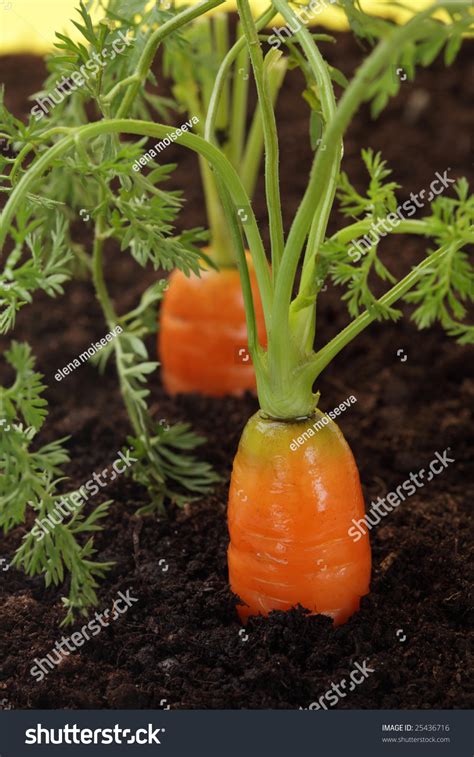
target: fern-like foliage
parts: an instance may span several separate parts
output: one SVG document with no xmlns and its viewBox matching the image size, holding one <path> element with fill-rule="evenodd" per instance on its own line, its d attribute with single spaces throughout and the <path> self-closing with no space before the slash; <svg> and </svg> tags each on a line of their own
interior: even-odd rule
<svg viewBox="0 0 474 757">
<path fill-rule="evenodd" d="M 392 173 L 380 153 L 375 153 L 371 148 L 362 150 L 362 159 L 370 178 L 365 196 L 360 195 L 351 183 L 346 173 L 341 171 L 338 192 L 338 196 L 343 214 L 352 218 L 369 217 L 376 219 L 385 217 L 388 213 L 396 210 L 397 204 L 396 191 L 401 186 L 393 181 L 385 181 Z"/>
<path fill-rule="evenodd" d="M 5 334 L 14 327 L 17 313 L 23 305 L 32 302 L 34 292 L 40 290 L 52 297 L 63 294 L 63 285 L 70 277 L 73 257 L 68 236 L 68 226 L 64 217 L 56 213 L 52 213 L 51 226 L 50 230 L 42 224 L 41 219 L 32 217 L 31 208 L 25 207 L 21 208 L 17 216 L 16 225 L 11 228 L 11 234 L 15 244 L 13 251 L 7 257 L 4 269 L 0 276 L 0 333 Z"/>
<path fill-rule="evenodd" d="M 372 272 L 381 280 L 394 284 L 396 280 L 382 261 L 378 252 L 380 238 L 375 233 L 371 246 L 364 255 L 357 254 L 355 261 L 348 252 L 348 245 L 335 239 L 328 239 L 322 247 L 317 272 L 321 285 L 329 273 L 334 283 L 345 286 L 347 290 L 341 297 L 346 301 L 350 315 L 355 318 L 363 309 L 371 310 L 378 320 L 387 319 L 397 320 L 401 314 L 399 309 L 381 304 L 371 288 L 369 279 Z M 397 209 L 395 190 L 400 186 L 395 182 L 387 180 L 391 173 L 381 155 L 369 149 L 362 151 L 362 158 L 369 175 L 369 184 L 365 195 L 360 194 L 351 183 L 346 173 L 341 172 L 338 195 L 344 215 L 356 219 L 364 219 L 370 226 Z"/>
<path fill-rule="evenodd" d="M 34 360 L 29 345 L 13 341 L 4 356 L 16 375 L 10 387 L 0 387 L 0 526 L 5 533 L 24 522 L 31 512 L 39 522 L 52 514 L 57 518 L 58 506 L 64 496 L 58 492 L 59 484 L 65 480 L 61 467 L 69 462 L 69 456 L 64 447 L 66 438 L 36 448 L 36 437 L 44 423 L 47 413 L 47 403 L 43 396 L 45 389 L 41 374 L 34 370 Z M 67 612 L 64 623 L 72 622 L 76 613 L 87 614 L 87 608 L 97 603 L 96 588 L 99 580 L 113 564 L 91 560 L 94 550 L 92 533 L 100 529 L 99 521 L 106 516 L 110 502 L 104 502 L 86 515 L 83 503 L 79 503 L 69 520 L 57 523 L 52 530 L 44 533 L 35 525 L 26 534 L 12 562 L 13 566 L 20 567 L 29 575 L 43 575 L 46 586 L 61 584 L 67 576 L 69 580 L 69 595 L 63 599 Z M 89 536 L 83 544 L 82 535 Z"/>
<path fill-rule="evenodd" d="M 377 223 L 395 213 L 398 207 L 395 191 L 400 187 L 389 179 L 391 172 L 379 154 L 369 150 L 363 150 L 362 157 L 369 175 L 369 185 L 364 195 L 356 190 L 345 173 L 341 173 L 338 195 L 344 215 L 364 224 L 364 230 L 354 234 L 352 242 L 342 241 L 343 231 L 326 240 L 318 257 L 317 272 L 320 289 L 327 276 L 346 289 L 341 298 L 346 301 L 350 315 L 355 318 L 366 309 L 378 319 L 397 320 L 401 315 L 400 309 L 382 303 L 371 289 L 370 278 L 374 273 L 381 281 L 395 284 L 396 280 L 382 260 L 380 252 L 386 232 L 381 235 L 377 233 Z M 474 339 L 474 326 L 465 322 L 469 315 L 469 307 L 474 299 L 474 270 L 469 252 L 474 242 L 474 196 L 470 195 L 467 180 L 461 179 L 452 185 L 455 197 L 438 196 L 431 204 L 431 214 L 422 218 L 425 237 L 435 240 L 438 249 L 444 249 L 443 255 L 434 258 L 431 266 L 425 269 L 416 285 L 403 299 L 417 306 L 411 316 L 418 328 L 424 329 L 439 321 L 447 333 L 462 344 L 472 343 Z M 365 247 L 353 254 L 359 235 L 365 239 Z M 430 248 L 426 251 L 428 256 L 436 251 Z"/>
<path fill-rule="evenodd" d="M 432 204 L 432 215 L 425 219 L 430 226 L 432 236 L 440 247 L 445 246 L 445 253 L 431 265 L 414 290 L 405 295 L 405 301 L 416 304 L 412 317 L 419 329 L 424 329 L 438 321 L 452 337 L 462 344 L 474 344 L 474 326 L 464 322 L 468 313 L 469 304 L 474 302 L 474 269 L 472 256 L 466 247 L 474 245 L 474 196 L 469 194 L 469 185 L 465 179 L 460 179 L 455 186 L 456 198 L 438 197 Z"/>
<path fill-rule="evenodd" d="M 218 478 L 208 463 L 201 462 L 188 452 L 203 443 L 203 439 L 192 432 L 187 424 L 179 424 L 165 427 L 151 418 L 148 412 L 147 399 L 150 393 L 146 385 L 149 375 L 155 371 L 158 364 L 149 360 L 146 346 L 131 323 L 128 330 L 124 330 L 120 335 L 116 353 L 116 358 L 122 393 L 136 432 L 134 436 L 127 438 L 138 460 L 130 470 L 130 475 L 139 483 L 145 486 L 150 500 L 149 505 L 141 508 L 140 513 L 162 510 L 167 497 L 180 504 L 197 495 L 207 493 Z"/>
<path fill-rule="evenodd" d="M 418 26 L 417 32 L 413 39 L 407 42 L 396 51 L 389 66 L 377 73 L 373 80 L 367 82 L 365 100 L 371 103 L 372 117 L 377 117 L 387 104 L 390 98 L 398 94 L 402 81 L 400 71 L 404 72 L 406 80 L 414 80 L 417 66 L 428 67 L 444 49 L 444 63 L 448 66 L 453 63 L 462 45 L 463 36 L 472 29 L 474 21 L 474 9 L 454 3 L 442 10 L 448 22 L 426 17 L 423 24 Z M 394 22 L 372 16 L 363 10 L 358 0 L 339 0 L 338 4 L 344 11 L 355 34 L 370 45 L 389 37 L 395 26 Z"/>
</svg>

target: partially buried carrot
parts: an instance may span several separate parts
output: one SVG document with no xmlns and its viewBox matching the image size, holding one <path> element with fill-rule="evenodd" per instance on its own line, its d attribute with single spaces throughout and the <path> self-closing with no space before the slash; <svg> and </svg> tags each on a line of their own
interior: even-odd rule
<svg viewBox="0 0 474 757">
<path fill-rule="evenodd" d="M 266 615 L 272 610 L 285 610 L 300 604 L 314 613 L 321 613 L 331 616 L 337 624 L 345 622 L 359 607 L 360 597 L 368 593 L 371 567 L 370 547 L 367 535 L 355 543 L 347 533 L 353 518 L 364 517 L 364 502 L 357 467 L 349 447 L 337 425 L 331 420 L 295 451 L 290 451 L 291 441 L 324 415 L 317 409 L 311 421 L 283 422 L 266 419 L 259 412 L 250 419 L 243 433 L 234 463 L 230 488 L 228 518 L 231 541 L 228 552 L 229 576 L 232 590 L 245 604 L 238 607 L 241 620 L 256 614 Z"/>
<path fill-rule="evenodd" d="M 158 336 L 158 346 L 162 369 L 162 380 L 169 394 L 196 392 L 209 396 L 238 395 L 256 388 L 255 372 L 247 348 L 247 332 L 243 299 L 239 274 L 236 267 L 226 267 L 217 271 L 210 269 L 204 270 L 199 277 L 193 274 L 187 277 L 177 269 L 170 275 L 169 286 L 161 308 L 161 321 Z M 252 267 L 249 258 L 251 283 L 254 293 L 259 340 L 266 343 L 263 313 Z"/>
</svg>

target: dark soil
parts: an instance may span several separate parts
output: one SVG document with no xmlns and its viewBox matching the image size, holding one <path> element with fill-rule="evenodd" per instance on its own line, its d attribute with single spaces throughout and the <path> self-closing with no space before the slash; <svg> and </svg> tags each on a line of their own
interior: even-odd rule
<svg viewBox="0 0 474 757">
<path fill-rule="evenodd" d="M 244 423 L 257 406 L 254 398 L 213 400 L 190 396 L 171 399 L 164 394 L 157 374 L 152 382 L 152 413 L 171 422 L 186 419 L 209 440 L 198 454 L 212 462 L 224 479 L 212 495 L 161 518 L 138 518 L 134 512 L 147 501 L 145 490 L 122 477 L 104 493 L 115 501 L 103 531 L 95 537 L 99 560 L 114 560 L 116 565 L 100 588 L 99 610 L 109 606 L 119 591 L 128 588 L 139 600 L 124 616 L 78 650 L 38 684 L 29 672 L 35 657 L 44 657 L 61 637 L 61 589 L 45 589 L 42 579 L 28 579 L 12 569 L 1 573 L 0 699 L 20 708 L 306 708 L 363 661 L 375 671 L 337 706 L 341 708 L 466 708 L 473 705 L 468 654 L 470 531 L 473 485 L 468 476 L 473 451 L 472 424 L 473 378 L 467 367 L 473 353 L 448 340 L 438 328 L 419 333 L 407 319 L 397 324 L 374 325 L 339 356 L 320 382 L 322 408 L 328 410 L 353 393 L 358 401 L 339 421 L 358 462 L 367 502 L 393 489 L 449 447 L 454 462 L 372 530 L 373 576 L 371 593 L 347 624 L 334 630 L 327 617 L 308 617 L 302 609 L 252 620 L 242 634 L 226 579 L 226 494 L 232 460 Z M 59 301 L 41 297 L 20 313 L 14 337 L 29 340 L 49 386 L 50 415 L 40 438 L 43 442 L 69 434 L 71 483 L 78 486 L 114 460 L 129 430 L 112 368 L 101 380 L 92 366 L 84 365 L 60 383 L 54 380 L 55 372 L 106 331 L 90 283 L 76 281 Z M 393 168 L 401 202 L 428 185 L 436 172 L 451 168 L 451 176 L 474 178 L 472 98 L 474 94 L 474 46 L 470 42 L 449 71 L 438 62 L 430 71 L 420 71 L 414 84 L 404 82 L 399 94 L 376 123 L 363 108 L 345 140 L 345 169 L 361 187 L 366 180 L 359 157 L 361 147 L 380 149 Z M 309 167 L 306 111 L 300 97 L 302 83 L 292 71 L 278 109 L 282 150 L 283 190 L 287 225 L 294 215 Z M 25 56 L 0 59 L 1 79 L 6 82 L 7 102 L 20 117 L 28 111 L 27 95 L 39 88 L 44 70 L 36 58 Z M 107 272 L 120 311 L 130 306 L 157 274 L 139 269 L 127 255 L 110 246 Z M 179 223 L 187 227 L 203 223 L 202 200 L 194 158 L 172 147 L 167 158 L 180 161 L 173 181 L 184 186 L 188 201 Z M 336 289 L 330 286 L 320 308 L 318 338 L 325 342 L 348 318 Z M 385 244 L 389 265 L 399 274 L 425 253 L 422 239 L 392 239 Z M 349 74 L 359 62 L 362 52 L 348 35 L 341 35 L 329 52 L 331 60 Z M 23 527 L 6 536 L 0 555 L 10 557 L 22 539 Z M 263 193 L 258 191 L 254 208 L 262 218 Z"/>
</svg>

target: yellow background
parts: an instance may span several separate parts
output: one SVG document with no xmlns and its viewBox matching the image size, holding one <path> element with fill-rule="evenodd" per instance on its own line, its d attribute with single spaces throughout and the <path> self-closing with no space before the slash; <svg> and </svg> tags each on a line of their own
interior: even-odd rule
<svg viewBox="0 0 474 757">
<path fill-rule="evenodd" d="M 70 22 L 71 18 L 78 18 L 75 9 L 78 5 L 78 0 L 0 0 L 0 54 L 15 52 L 43 53 L 52 48 L 56 31 L 66 32 L 77 38 L 79 34 Z M 376 12 L 402 22 L 408 17 L 408 13 L 394 6 L 390 0 L 363 0 L 363 8 L 371 12 Z M 316 17 L 315 25 L 324 25 L 332 29 L 346 29 L 345 21 L 339 10 L 329 7 Z M 406 4 L 417 10 L 425 7 L 430 4 L 430 0 L 408 0 Z M 257 16 L 268 6 L 267 0 L 254 0 L 253 7 Z M 218 9 L 235 9 L 235 2 L 229 0 Z M 282 25 L 284 21 L 276 19 L 272 25 Z"/>
</svg>

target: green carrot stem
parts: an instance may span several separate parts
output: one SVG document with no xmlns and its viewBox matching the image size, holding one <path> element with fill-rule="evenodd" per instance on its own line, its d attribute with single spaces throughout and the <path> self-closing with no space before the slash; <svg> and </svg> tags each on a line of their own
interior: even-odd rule
<svg viewBox="0 0 474 757">
<path fill-rule="evenodd" d="M 241 163 L 244 146 L 246 122 L 248 107 L 248 84 L 250 63 L 248 53 L 243 43 L 235 61 L 233 72 L 232 102 L 230 128 L 228 147 L 228 158 L 236 169 Z M 219 109 L 224 97 L 228 80 L 228 75 L 222 79 L 222 87 L 218 104 Z M 238 39 L 245 43 L 245 38 L 242 37 L 241 25 L 239 22 L 238 31 Z M 211 101 L 216 91 L 214 86 Z M 216 118 L 215 127 L 219 124 Z M 223 61 L 227 60 L 225 55 Z"/>
<path fill-rule="evenodd" d="M 252 124 L 244 157 L 245 130 L 247 111 L 249 57 L 246 48 L 246 41 L 245 36 L 240 36 L 224 58 L 220 66 L 215 80 L 214 87 L 209 100 L 204 135 L 207 140 L 213 142 L 222 95 L 227 85 L 228 78 L 234 65 L 234 80 L 232 94 L 231 119 L 229 126 L 229 140 L 227 148 L 227 156 L 239 174 L 242 170 L 241 166 L 245 165 L 245 173 L 242 182 L 250 198 L 254 188 L 256 175 L 261 159 L 263 143 L 261 122 L 258 126 Z M 271 6 L 257 21 L 258 28 L 263 28 L 273 17 L 276 13 Z M 212 238 L 215 238 L 215 228 L 221 229 L 220 238 L 227 239 L 228 231 L 224 225 L 219 225 L 215 223 L 210 223 Z M 273 74 L 270 83 L 274 99 L 273 80 Z M 218 250 L 217 254 L 223 259 Z"/>
<path fill-rule="evenodd" d="M 371 219 L 365 219 L 345 227 L 330 237 L 330 241 L 345 244 L 357 239 L 371 229 L 372 223 Z M 426 221 L 422 220 L 405 220 L 393 227 L 390 233 L 399 233 L 421 235 L 428 234 L 428 226 Z"/>
<path fill-rule="evenodd" d="M 334 144 L 334 156 L 329 177 L 324 186 L 321 186 L 319 204 L 314 203 L 307 218 L 308 224 L 301 235 L 301 247 L 297 248 L 293 247 L 293 241 L 288 237 L 281 269 L 281 275 L 275 285 L 275 307 L 274 320 L 276 332 L 288 333 L 290 302 L 298 263 L 305 237 L 309 229 L 309 236 L 302 274 L 301 290 L 316 296 L 316 283 L 314 273 L 316 257 L 325 235 L 331 209 L 333 204 L 339 172 L 340 161 L 342 156 L 342 142 L 340 136 Z M 294 12 L 284 0 L 275 0 L 275 6 L 289 23 L 299 26 L 295 36 L 302 47 L 318 86 L 325 125 L 325 130 L 336 112 L 336 103 L 333 87 L 327 66 L 311 34 L 298 20 Z M 308 351 L 312 348 L 315 330 L 315 314 L 316 302 L 313 307 L 299 312 L 293 320 L 292 325 L 303 348 Z M 316 175 L 316 162 L 320 147 L 313 161 L 312 176 Z M 326 150 L 326 140 L 324 137 L 322 151 Z"/>
<path fill-rule="evenodd" d="M 239 225 L 233 212 L 231 199 L 227 190 L 223 182 L 218 179 L 217 184 L 221 194 L 222 201 L 229 223 L 233 246 L 237 253 L 237 265 L 240 275 L 245 311 L 247 329 L 248 347 L 255 367 L 260 359 L 260 350 L 261 346 L 258 341 L 258 336 L 253 296 L 249 272 L 246 257 Z"/>
<path fill-rule="evenodd" d="M 277 275 L 284 248 L 284 239 L 279 182 L 279 152 L 276 122 L 267 79 L 265 71 L 263 55 L 257 29 L 252 14 L 248 0 L 237 0 L 237 5 L 242 26 L 246 39 L 256 85 L 262 119 L 265 149 L 265 181 L 271 245 L 271 256 L 274 281 Z"/>
<path fill-rule="evenodd" d="M 214 175 L 207 161 L 201 156 L 199 156 L 199 163 L 206 207 L 206 211 L 210 233 L 210 241 L 208 253 L 218 267 L 228 267 L 235 266 L 236 262 L 232 246 L 229 242 L 229 231 L 226 219 L 226 215 L 223 209 Z"/>
<path fill-rule="evenodd" d="M 120 82 L 103 98 L 105 102 L 111 103 L 114 98 L 122 89 L 126 88 L 126 93 L 117 111 L 117 118 L 122 117 L 128 113 L 139 90 L 146 80 L 158 47 L 164 38 L 199 16 L 221 4 L 225 0 L 205 0 L 186 9 L 166 22 L 151 34 L 143 50 L 137 65 L 136 70 L 132 76 Z"/>
<path fill-rule="evenodd" d="M 216 127 L 216 121 L 219 103 L 225 81 L 230 72 L 234 62 L 246 45 L 246 38 L 242 35 L 229 51 L 222 62 L 216 77 L 211 97 L 209 101 L 204 136 L 207 141 L 214 141 L 214 135 Z M 256 21 L 257 30 L 259 30 L 268 24 L 275 15 L 275 11 L 271 5 Z"/>
<path fill-rule="evenodd" d="M 214 27 L 214 36 L 216 53 L 219 60 L 224 58 L 229 47 L 229 39 L 228 16 L 226 13 L 218 13 L 213 17 Z M 226 80 L 222 93 L 217 120 L 217 128 L 224 130 L 228 128 L 229 114 L 230 92 L 229 80 Z M 208 102 L 212 93 L 212 88 L 206 95 L 206 109 L 207 111 Z"/>
<path fill-rule="evenodd" d="M 248 136 L 245 151 L 240 162 L 239 174 L 246 190 L 251 198 L 254 193 L 259 171 L 263 147 L 263 130 L 261 113 L 259 105 L 257 106 L 253 117 Z M 274 106 L 287 69 L 287 64 L 284 59 L 280 59 L 271 66 L 268 71 L 268 83 L 272 105 Z"/>
<path fill-rule="evenodd" d="M 215 19 L 211 20 L 212 19 L 205 15 L 199 17 L 196 22 L 204 31 L 200 38 L 200 52 L 204 59 L 212 60 L 210 59 L 216 55 L 216 45 L 222 48 L 223 39 L 222 37 L 222 26 L 219 33 L 221 37 L 219 41 L 214 38 L 213 31 L 215 28 Z M 201 100 L 203 104 L 203 119 L 208 106 L 208 103 L 212 93 L 212 77 L 205 76 L 202 81 L 202 87 Z M 190 59 L 190 79 L 195 86 L 194 73 L 192 66 L 192 62 Z M 218 115 L 222 116 L 222 112 Z"/>
</svg>

